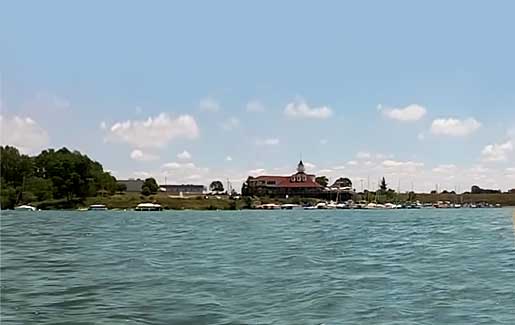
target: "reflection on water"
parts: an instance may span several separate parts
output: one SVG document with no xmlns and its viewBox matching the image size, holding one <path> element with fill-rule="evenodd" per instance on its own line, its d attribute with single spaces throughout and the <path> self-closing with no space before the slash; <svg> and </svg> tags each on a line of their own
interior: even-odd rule
<svg viewBox="0 0 515 325">
<path fill-rule="evenodd" d="M 512 220 L 513 218 L 513 223 L 512 223 L 514 235 L 514 241 L 515 239 L 515 208 L 513 212 L 513 216 Z"/>
<path fill-rule="evenodd" d="M 515 246 L 512 241 L 512 211 L 508 209 L 423 209 L 419 210 L 365 211 L 336 210 L 296 211 L 171 212 L 38 212 L 2 213 L 0 233 L 1 248 L 0 263 L 1 278 L 0 315 L 3 324 L 322 324 L 515 324 Z"/>
</svg>

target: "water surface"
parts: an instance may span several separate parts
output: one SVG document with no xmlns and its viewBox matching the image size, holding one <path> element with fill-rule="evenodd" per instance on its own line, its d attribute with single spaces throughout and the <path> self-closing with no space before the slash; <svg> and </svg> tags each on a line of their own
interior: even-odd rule
<svg viewBox="0 0 515 325">
<path fill-rule="evenodd" d="M 447 210 L 430 209 L 424 210 L 370 211 L 300 211 L 168 212 L 1 212 L 1 324 L 332 324 L 515 324 L 515 230 L 511 209 L 467 209 Z"/>
</svg>

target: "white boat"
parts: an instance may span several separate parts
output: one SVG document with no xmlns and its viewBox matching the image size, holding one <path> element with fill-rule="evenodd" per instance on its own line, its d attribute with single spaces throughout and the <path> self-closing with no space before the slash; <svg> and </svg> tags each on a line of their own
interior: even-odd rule
<svg viewBox="0 0 515 325">
<path fill-rule="evenodd" d="M 351 207 L 348 204 L 344 203 L 338 203 L 340 204 L 336 204 L 336 208 L 339 209 L 348 209 Z"/>
<path fill-rule="evenodd" d="M 365 209 L 384 209 L 391 208 L 391 206 L 395 206 L 392 204 L 388 205 L 388 208 L 386 205 L 375 203 L 370 203 L 365 206 Z"/>
<path fill-rule="evenodd" d="M 300 208 L 300 205 L 294 204 L 283 204 L 279 207 L 282 209 L 286 209 L 288 210 Z"/>
<path fill-rule="evenodd" d="M 306 206 L 302 209 L 307 210 L 315 210 L 318 208 L 315 206 Z"/>
<path fill-rule="evenodd" d="M 315 205 L 317 206 L 314 206 L 318 209 L 328 209 L 328 206 L 326 202 L 321 202 Z"/>
<path fill-rule="evenodd" d="M 272 203 L 268 203 L 270 204 L 262 204 L 256 207 L 259 209 L 264 209 L 271 210 L 280 209 L 281 207 L 280 205 Z"/>
<path fill-rule="evenodd" d="M 34 211 L 38 210 L 34 207 L 29 205 L 21 205 L 19 206 L 14 208 L 14 210 L 21 211 Z"/>
<path fill-rule="evenodd" d="M 135 211 L 162 211 L 163 209 L 161 205 L 160 204 L 148 203 L 141 203 L 136 206 Z"/>
<path fill-rule="evenodd" d="M 336 209 L 338 205 L 337 204 L 336 202 L 332 201 L 328 203 L 327 206 L 328 209 Z"/>
<path fill-rule="evenodd" d="M 384 206 L 385 209 L 397 209 L 397 205 L 392 203 L 385 203 Z"/>
<path fill-rule="evenodd" d="M 104 211 L 109 209 L 104 205 L 102 204 L 92 204 L 94 205 L 90 205 L 88 209 L 89 210 L 100 211 Z"/>
</svg>

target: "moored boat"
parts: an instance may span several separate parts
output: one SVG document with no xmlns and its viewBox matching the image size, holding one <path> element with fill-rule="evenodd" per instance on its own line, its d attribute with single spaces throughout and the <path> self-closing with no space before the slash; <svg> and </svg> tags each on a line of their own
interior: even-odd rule
<svg viewBox="0 0 515 325">
<path fill-rule="evenodd" d="M 104 211 L 109 209 L 105 206 L 106 205 L 101 204 L 93 204 L 88 207 L 88 210 L 99 211 Z"/>
<path fill-rule="evenodd" d="M 34 211 L 38 210 L 34 207 L 29 205 L 21 205 L 19 206 L 14 208 L 14 210 L 19 211 Z"/>
<path fill-rule="evenodd" d="M 163 209 L 161 205 L 160 204 L 150 203 L 141 203 L 136 206 L 135 211 L 162 211 Z"/>
</svg>

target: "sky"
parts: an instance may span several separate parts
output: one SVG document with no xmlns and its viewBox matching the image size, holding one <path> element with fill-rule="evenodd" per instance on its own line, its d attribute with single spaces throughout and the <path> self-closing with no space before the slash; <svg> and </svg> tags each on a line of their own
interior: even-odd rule
<svg viewBox="0 0 515 325">
<path fill-rule="evenodd" d="M 384 176 L 391 188 L 402 191 L 469 190 L 471 185 L 504 190 L 515 187 L 515 30 L 514 1 L 322 1 L 181 1 L 0 1 L 0 108 L 1 144 L 16 145 L 23 153 L 36 154 L 46 147 L 77 149 L 98 161 L 117 178 L 154 177 L 162 184 L 185 183 L 209 184 L 213 180 L 230 181 L 237 190 L 249 175 L 292 175 L 301 157 L 310 173 L 327 176 L 331 182 L 340 177 L 350 177 L 356 189 L 376 189 L 379 178 Z"/>
</svg>

